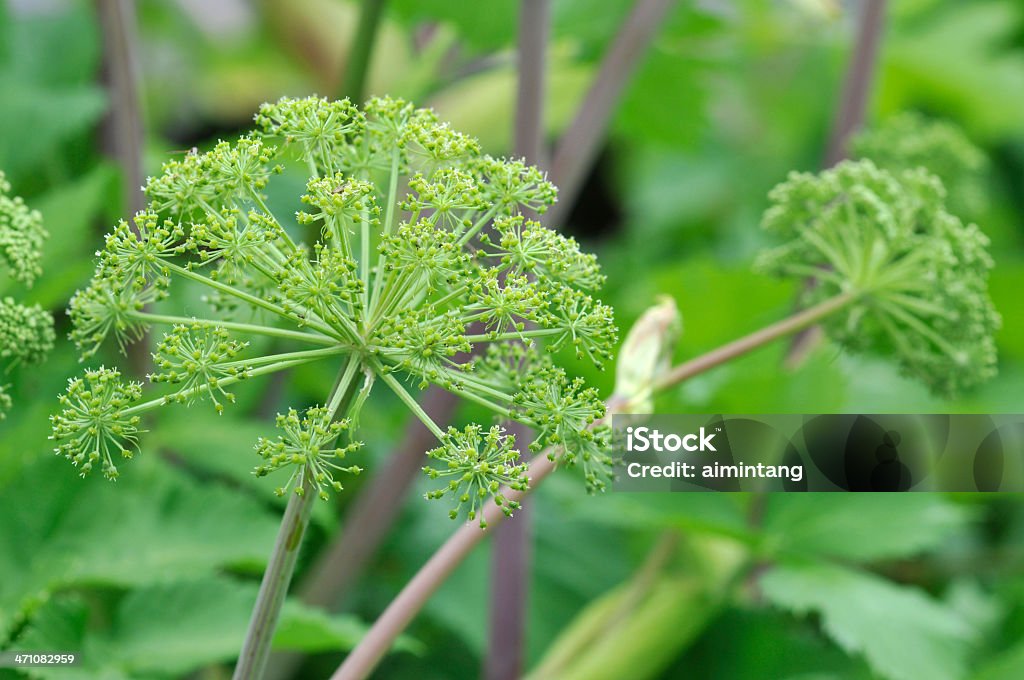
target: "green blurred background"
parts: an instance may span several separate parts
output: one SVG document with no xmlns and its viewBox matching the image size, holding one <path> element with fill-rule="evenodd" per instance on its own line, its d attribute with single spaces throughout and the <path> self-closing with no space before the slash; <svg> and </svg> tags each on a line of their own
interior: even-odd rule
<svg viewBox="0 0 1024 680">
<path fill-rule="evenodd" d="M 621 678 L 1024 678 L 1024 506 L 1016 496 L 772 496 L 586 497 L 579 477 L 561 472 L 532 497 L 535 524 L 526 658 L 533 668 L 580 613 L 621 582 L 633 583 L 652 546 L 669 540 L 671 556 L 655 565 L 669 610 L 655 614 L 627 601 L 619 617 L 634 624 L 570 654 L 570 666 L 611 653 L 624 662 Z M 76 670 L 35 669 L 40 678 L 227 678 L 283 506 L 271 493 L 274 482 L 252 478 L 252 443 L 270 429 L 273 410 L 311 401 L 324 390 L 323 375 L 298 369 L 281 391 L 256 381 L 238 390 L 239 405 L 220 418 L 205 410 L 165 409 L 115 486 L 97 477 L 83 480 L 50 453 L 48 419 L 67 378 L 81 370 L 72 346 L 63 341 L 48 362 L 11 378 L 15 409 L 0 425 L 0 647 L 82 650 L 87 664 Z M 599 255 L 609 279 L 604 295 L 625 330 L 661 293 L 675 298 L 685 323 L 676 358 L 688 358 L 791 313 L 798 289 L 751 273 L 750 262 L 765 240 L 757 228 L 768 190 L 790 171 L 820 168 L 855 31 L 857 2 L 707 0 L 675 3 L 625 89 L 599 157 L 563 227 Z M 940 401 L 884 363 L 823 345 L 796 371 L 782 368 L 785 343 L 769 347 L 675 388 L 657 401 L 660 412 L 1019 412 L 1024 390 L 1024 3 L 1009 0 L 903 0 L 889 5 L 866 123 L 910 109 L 958 124 L 988 155 L 985 208 L 972 216 L 993 239 L 993 299 L 1004 317 L 998 378 L 955 401 Z M 43 276 L 25 297 L 54 310 L 63 337 L 67 299 L 88 280 L 103 232 L 126 212 L 120 169 L 99 129 L 111 104 L 100 76 L 105 47 L 93 3 L 71 0 L 12 0 L 0 5 L 0 167 L 50 229 Z M 135 3 L 147 174 L 156 173 L 162 160 L 246 131 L 258 104 L 284 95 L 339 94 L 359 7 L 343 0 L 154 0 Z M 367 93 L 398 95 L 429 106 L 495 155 L 510 153 L 515 109 L 517 2 L 388 1 L 368 74 Z M 288 609 L 277 646 L 314 654 L 294 677 L 326 677 L 366 625 L 454 528 L 444 508 L 427 505 L 419 482 L 402 500 L 403 514 L 338 614 L 296 604 Z M 375 678 L 477 678 L 487 651 L 489 547 L 485 543 L 435 596 Z M 627 0 L 553 0 L 546 100 L 547 141 L 554 142 L 570 120 L 631 3 Z M 366 465 L 371 470 L 388 456 L 403 430 L 405 410 L 377 396 L 363 417 Z M 341 526 L 364 478 L 336 503 L 319 505 L 297 579 Z M 300 193 L 302 178 L 285 176 L 280 197 L 286 203 Z M 613 374 L 586 376 L 610 393 Z M 186 296 L 174 302 L 185 312 L 203 303 Z M 736 579 L 737 559 L 757 563 Z M 4 279 L 0 294 L 16 294 Z"/>
</svg>

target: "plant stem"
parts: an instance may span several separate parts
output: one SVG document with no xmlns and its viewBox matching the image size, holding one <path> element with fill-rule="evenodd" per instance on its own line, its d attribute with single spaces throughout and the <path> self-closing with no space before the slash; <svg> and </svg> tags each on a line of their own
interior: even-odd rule
<svg viewBox="0 0 1024 680">
<path fill-rule="evenodd" d="M 862 8 L 853 55 L 844 80 L 841 102 L 837 110 L 824 161 L 824 167 L 830 168 L 847 157 L 847 146 L 851 135 L 860 128 L 864 121 L 868 95 L 872 84 L 883 25 L 886 0 L 866 0 Z"/>
<path fill-rule="evenodd" d="M 103 76 L 112 104 L 104 124 L 104 145 L 121 166 L 123 202 L 131 215 L 146 207 L 141 188 L 144 183 L 142 162 L 143 129 L 140 99 L 138 90 L 134 3 L 123 0 L 95 0 L 104 39 Z"/>
<path fill-rule="evenodd" d="M 127 0 L 96 0 L 96 6 L 103 37 L 103 53 L 102 76 L 111 104 L 101 128 L 101 144 L 106 154 L 115 159 L 121 170 L 123 204 L 128 214 L 133 215 L 145 208 L 143 157 L 144 130 L 138 82 L 137 37 L 134 3 Z M 147 335 L 128 347 L 127 352 L 132 372 L 137 376 L 145 375 L 150 365 Z M 131 229 L 136 230 L 135 224 L 130 221 Z"/>
<path fill-rule="evenodd" d="M 544 129 L 544 103 L 546 87 L 546 55 L 550 30 L 550 0 L 521 0 L 517 45 L 517 98 L 514 137 L 515 155 L 532 164 L 543 165 Z"/>
<path fill-rule="evenodd" d="M 528 506 L 519 510 L 514 517 L 496 530 L 491 558 L 488 646 L 484 660 L 483 675 L 484 680 L 516 680 L 522 676 L 525 662 L 526 628 L 532 541 L 532 512 Z M 536 166 L 544 167 L 544 113 L 547 55 L 551 18 L 550 0 L 521 0 L 518 36 L 518 86 L 514 136 L 515 155 Z M 521 458 L 525 443 L 535 438 L 529 427 L 513 421 L 507 429 L 519 444 Z M 522 333 L 522 337 L 538 334 L 536 330 L 529 327 Z M 525 217 L 535 219 L 538 215 L 527 213 Z"/>
<path fill-rule="evenodd" d="M 236 360 L 219 364 L 223 368 L 236 368 L 253 367 L 270 364 L 309 360 L 313 360 L 351 352 L 352 348 L 337 346 L 324 348 L 264 355 L 247 359 Z"/>
<path fill-rule="evenodd" d="M 857 293 L 847 292 L 835 296 L 757 331 L 674 367 L 655 383 L 653 390 L 660 391 L 749 352 L 772 341 L 799 331 L 813 325 L 857 299 Z"/>
<path fill-rule="evenodd" d="M 878 49 L 883 29 L 886 0 L 866 0 L 862 9 L 852 57 L 844 79 L 840 103 L 837 107 L 823 164 L 824 168 L 830 168 L 845 159 L 850 136 L 863 125 L 867 104 L 868 95 L 874 75 Z M 809 327 L 792 339 L 784 361 L 786 368 L 796 368 L 821 339 L 821 330 L 815 327 Z M 816 285 L 815 278 L 808 278 L 804 287 L 809 289 Z"/>
<path fill-rule="evenodd" d="M 264 575 L 239 660 L 233 675 L 233 680 L 256 680 L 260 678 L 268 657 L 275 628 L 288 588 L 317 493 L 313 487 L 310 475 L 303 475 L 301 485 L 302 493 L 291 493 L 282 521 L 272 554 Z"/>
<path fill-rule="evenodd" d="M 262 677 L 270 652 L 273 636 L 294 570 L 304 534 L 309 522 L 312 506 L 317 494 L 307 467 L 300 481 L 301 493 L 291 493 L 271 556 L 265 571 L 242 649 L 233 676 L 233 680 L 257 680 Z M 329 405 L 343 414 L 354 393 L 355 381 L 359 359 L 353 355 L 339 375 L 328 401 Z"/>
<path fill-rule="evenodd" d="M 483 541 L 487 534 L 474 524 L 465 523 L 448 539 L 407 584 L 376 621 L 363 639 L 332 676 L 330 680 L 361 680 L 367 677 L 395 640 L 433 594 L 477 544 Z M 819 321 L 857 299 L 856 293 L 843 293 L 792 316 L 674 368 L 654 388 L 663 390 Z M 501 490 L 507 498 L 517 501 L 536 488 L 557 464 L 548 458 L 548 452 L 543 452 L 531 460 L 529 467 L 530 488 L 524 492 L 507 489 Z M 482 516 L 492 530 L 504 521 L 505 515 L 494 503 L 486 503 Z M 609 404 L 608 414 L 612 415 L 622 404 Z"/>
<path fill-rule="evenodd" d="M 588 171 L 596 159 L 616 105 L 626 84 L 664 19 L 673 0 L 637 0 L 602 61 L 594 81 L 571 123 L 559 141 L 550 168 L 551 180 L 560 190 L 560 201 L 551 208 L 544 217 L 547 224 L 560 224 L 565 220 L 574 203 Z"/>
<path fill-rule="evenodd" d="M 365 94 L 365 86 L 374 44 L 385 4 L 385 0 L 365 0 L 361 3 L 359 19 L 353 44 L 347 60 L 342 82 L 342 96 L 346 96 L 356 102 L 361 102 Z"/>
</svg>

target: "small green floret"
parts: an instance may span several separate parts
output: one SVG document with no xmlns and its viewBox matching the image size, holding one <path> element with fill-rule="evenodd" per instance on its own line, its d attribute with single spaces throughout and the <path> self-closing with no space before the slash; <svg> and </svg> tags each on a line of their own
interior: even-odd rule
<svg viewBox="0 0 1024 680">
<path fill-rule="evenodd" d="M 0 364 L 12 365 L 23 362 L 36 363 L 42 360 L 53 347 L 55 339 L 52 316 L 38 305 L 25 306 L 8 297 L 0 300 Z"/>
<path fill-rule="evenodd" d="M 486 528 L 482 505 L 490 495 L 506 516 L 510 516 L 521 507 L 518 502 L 507 498 L 502 491 L 502 486 L 517 491 L 526 491 L 529 483 L 526 465 L 518 462 L 519 454 L 515 447 L 515 436 L 506 434 L 503 428 L 495 425 L 485 432 L 480 425 L 467 425 L 463 430 L 449 427 L 440 447 L 428 451 L 428 456 L 442 463 L 443 468 L 425 467 L 424 470 L 432 480 L 447 479 L 447 485 L 424 494 L 427 499 L 435 500 L 450 496 L 458 503 L 450 512 L 450 517 L 455 520 L 460 514 L 463 506 L 468 507 L 467 516 L 470 521 L 479 519 L 480 528 Z"/>
<path fill-rule="evenodd" d="M 61 412 L 50 417 L 53 430 L 50 439 L 60 442 L 54 451 L 71 461 L 83 477 L 89 474 L 96 463 L 101 464 L 104 477 L 115 481 L 119 474 L 114 463 L 114 457 L 132 458 L 138 447 L 140 417 L 128 409 L 142 396 L 142 383 L 122 381 L 119 370 L 100 367 L 99 369 L 86 371 L 84 378 L 73 378 L 68 381 L 68 389 L 60 398 Z"/>
<path fill-rule="evenodd" d="M 349 429 L 349 420 L 332 420 L 327 408 L 311 407 L 301 419 L 296 409 L 289 409 L 288 414 L 277 416 L 277 427 L 285 433 L 275 439 L 259 438 L 254 449 L 265 461 L 253 471 L 258 478 L 288 467 L 293 470 L 287 482 L 276 490 L 277 495 L 284 495 L 291 487 L 297 495 L 303 494 L 307 480 L 316 489 L 320 498 L 326 500 L 328 496 L 327 489 L 342 492 L 343 486 L 334 476 L 339 472 L 358 474 L 362 471 L 358 466 L 343 466 L 339 464 L 347 455 L 357 450 L 362 446 L 361 442 L 353 442 L 341 447 L 336 445 L 338 438 Z"/>
<path fill-rule="evenodd" d="M 605 406 L 596 389 L 584 387 L 584 381 L 578 377 L 570 381 L 563 368 L 551 367 L 536 371 L 531 382 L 515 398 L 514 402 L 518 410 L 537 425 L 538 437 L 530 446 L 531 450 L 538 451 L 550 446 L 555 450 L 548 456 L 553 460 L 560 460 L 570 465 L 581 464 L 589 492 L 603 491 L 612 476 L 613 461 L 608 452 L 610 447 L 610 428 L 598 422 L 605 416 Z"/>
<path fill-rule="evenodd" d="M 240 380 L 247 377 L 251 369 L 245 362 L 235 360 L 238 355 L 249 344 L 231 339 L 228 331 L 221 327 L 212 328 L 194 324 L 174 326 L 171 332 L 164 335 L 152 356 L 156 371 L 147 376 L 151 382 L 171 384 L 178 387 L 178 391 L 165 397 L 168 402 L 190 403 L 197 398 L 210 398 L 218 414 L 223 413 L 224 408 L 218 399 L 218 395 L 230 403 L 235 403 L 235 394 L 225 391 L 222 383 L 226 379 Z"/>
</svg>

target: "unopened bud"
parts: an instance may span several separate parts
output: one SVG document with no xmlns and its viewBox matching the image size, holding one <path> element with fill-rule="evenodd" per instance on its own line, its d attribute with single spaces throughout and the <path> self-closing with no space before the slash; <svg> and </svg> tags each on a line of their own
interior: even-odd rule
<svg viewBox="0 0 1024 680">
<path fill-rule="evenodd" d="M 670 367 L 676 343 L 682 332 L 682 320 L 674 300 L 667 296 L 660 296 L 658 304 L 648 309 L 631 328 L 623 345 L 617 362 L 615 392 L 611 403 L 615 412 L 640 413 L 650 412 L 653 407 L 651 396 L 652 387 L 658 376 Z"/>
</svg>

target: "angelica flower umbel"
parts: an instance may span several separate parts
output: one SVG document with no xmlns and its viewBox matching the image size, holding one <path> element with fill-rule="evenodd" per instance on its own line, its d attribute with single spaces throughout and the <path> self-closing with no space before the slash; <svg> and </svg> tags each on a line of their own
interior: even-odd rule
<svg viewBox="0 0 1024 680">
<path fill-rule="evenodd" d="M 257 130 L 233 143 L 222 142 L 206 153 L 192 153 L 166 164 L 162 174 L 147 181 L 150 207 L 135 218 L 135 230 L 120 224 L 107 239 L 92 283 L 71 301 L 72 337 L 87 359 L 112 335 L 119 346 L 134 342 L 154 326 L 169 326 L 155 353 L 157 368 L 150 377 L 158 396 L 130 407 L 132 415 L 169 404 L 213 397 L 217 407 L 230 405 L 232 383 L 317 361 L 339 376 L 334 389 L 311 411 L 290 410 L 277 421 L 284 435 L 259 442 L 260 476 L 288 467 L 292 472 L 282 490 L 314 488 L 321 496 L 338 487 L 339 458 L 356 450 L 334 442 L 342 434 L 352 438 L 359 413 L 374 387 L 383 382 L 439 440 L 430 457 L 443 465 L 430 474 L 456 483 L 431 497 L 454 496 L 457 506 L 478 517 L 480 499 L 507 484 L 517 490 L 528 484 L 510 438 L 499 428 L 486 431 L 478 425 L 447 433 L 418 405 L 415 392 L 434 384 L 488 409 L 499 419 L 521 421 L 541 433 L 532 448 L 555 446 L 555 455 L 569 466 L 583 461 L 590 489 L 610 474 L 602 430 L 593 431 L 604 410 L 594 393 L 553 364 L 566 348 L 580 360 L 603 364 L 617 338 L 611 309 L 595 297 L 603 281 L 595 257 L 581 252 L 578 243 L 523 217 L 523 211 L 542 212 L 555 200 L 556 191 L 540 171 L 521 162 L 484 156 L 475 140 L 454 130 L 431 112 L 397 99 L 375 98 L 359 108 L 349 102 L 310 97 L 264 105 L 256 117 Z M 149 302 L 172 309 L 179 285 L 202 286 L 211 309 L 178 316 L 147 311 Z M 304 192 L 287 203 L 290 213 L 269 202 L 264 192 L 282 172 L 304 172 Z M 276 354 L 257 356 L 246 341 L 259 335 L 277 338 Z M 553 402 L 539 393 L 542 378 L 561 393 Z M 60 441 L 76 436 L 69 425 L 53 435 Z M 499 494 L 494 497 L 508 512 L 517 507 Z"/>
<path fill-rule="evenodd" d="M 42 246 L 48 237 L 39 212 L 28 208 L 20 197 L 10 197 L 11 187 L 0 170 L 0 263 L 5 264 L 12 280 L 30 287 L 41 272 Z M 23 305 L 10 296 L 4 296 L 0 301 L 0 379 L 11 369 L 21 363 L 36 363 L 42 360 L 53 347 L 55 336 L 52 316 L 38 305 Z M 0 382 L 0 420 L 12 405 L 12 400 L 4 384 Z"/>
<path fill-rule="evenodd" d="M 839 295 L 849 295 L 850 303 L 826 320 L 825 327 L 833 339 L 850 349 L 894 356 L 904 373 L 922 381 L 938 395 L 951 395 L 989 379 L 996 371 L 995 333 L 1001 322 L 988 294 L 988 275 L 993 263 L 987 251 L 988 240 L 975 224 L 965 224 L 945 209 L 945 191 L 940 180 L 922 167 L 891 173 L 866 160 L 845 162 L 820 174 L 794 173 L 769 194 L 773 204 L 764 214 L 763 227 L 787 242 L 762 254 L 758 264 L 763 271 L 780 276 L 813 277 L 819 283 L 805 293 L 812 303 Z"/>
</svg>

